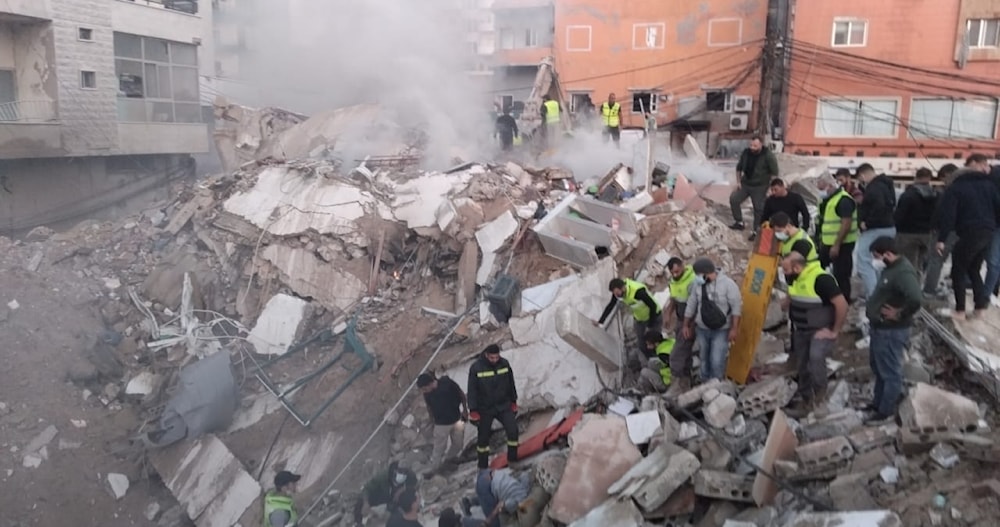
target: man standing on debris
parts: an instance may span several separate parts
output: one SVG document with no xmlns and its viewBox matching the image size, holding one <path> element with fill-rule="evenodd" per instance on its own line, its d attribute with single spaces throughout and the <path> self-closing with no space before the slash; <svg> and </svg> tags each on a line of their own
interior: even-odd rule
<svg viewBox="0 0 1000 527">
<path fill-rule="evenodd" d="M 793 362 L 798 365 L 798 389 L 802 400 L 802 417 L 825 399 L 827 384 L 826 361 L 834 348 L 847 316 L 848 304 L 833 276 L 825 271 L 818 260 L 809 261 L 799 251 L 808 251 L 813 247 L 802 240 L 781 262 L 786 282 L 789 284 L 787 305 L 792 326 L 792 354 L 797 357 Z"/>
<path fill-rule="evenodd" d="M 958 238 L 954 232 L 950 233 L 945 242 L 944 250 L 940 255 L 935 246 L 940 223 L 940 198 L 943 191 L 939 195 L 938 202 L 932 220 L 933 235 L 924 276 L 924 292 L 925 298 L 938 298 L 944 296 L 940 281 L 944 261 L 949 257 Z M 944 184 L 944 191 L 949 186 L 959 168 L 954 164 L 948 163 L 938 169 L 938 180 Z"/>
<path fill-rule="evenodd" d="M 289 527 L 294 526 L 298 516 L 294 506 L 292 496 L 296 491 L 296 485 L 302 476 L 286 471 L 279 471 L 274 478 L 274 489 L 266 494 L 264 500 L 264 527 Z"/>
<path fill-rule="evenodd" d="M 561 119 L 561 107 L 558 101 L 552 100 L 548 95 L 544 95 L 542 104 L 540 108 L 541 122 L 540 130 L 543 143 L 547 146 L 551 135 L 557 134 Z"/>
<path fill-rule="evenodd" d="M 881 270 L 877 286 L 867 301 L 866 313 L 871 325 L 869 353 L 871 368 L 875 376 L 874 397 L 868 418 L 870 422 L 884 421 L 895 416 L 898 403 L 902 393 L 903 381 L 902 367 L 904 350 L 908 344 L 914 315 L 921 308 L 922 294 L 916 270 L 905 258 L 899 255 L 893 237 L 880 237 L 873 242 L 870 249 L 870 256 L 874 265 Z"/>
<path fill-rule="evenodd" d="M 865 182 L 864 195 L 858 206 L 858 223 L 860 231 L 857 242 L 857 270 L 863 286 L 863 295 L 866 299 L 873 291 L 877 283 L 878 273 L 872 265 L 872 260 L 868 258 L 872 242 L 879 237 L 895 237 L 896 233 L 894 214 L 896 203 L 895 185 L 892 179 L 885 174 L 877 175 L 873 165 L 866 163 L 857 168 L 857 174 Z"/>
<path fill-rule="evenodd" d="M 851 278 L 853 271 L 853 254 L 858 235 L 857 207 L 854 200 L 843 186 L 836 186 L 833 179 L 827 174 L 817 180 L 817 187 L 822 200 L 819 205 L 818 221 L 816 231 L 820 241 L 819 254 L 821 265 L 825 268 L 832 265 L 832 272 L 846 300 L 851 303 Z"/>
<path fill-rule="evenodd" d="M 386 524 L 386 527 L 422 527 L 422 524 L 418 521 L 420 509 L 420 500 L 415 490 L 407 490 L 400 495 L 399 500 L 399 506 L 398 510 L 394 512 Z"/>
<path fill-rule="evenodd" d="M 502 151 L 511 151 L 515 137 L 519 137 L 519 132 L 516 121 L 510 114 L 510 108 L 505 106 L 502 114 L 497 118 L 495 126 L 495 136 L 499 137 Z"/>
<path fill-rule="evenodd" d="M 367 515 L 371 507 L 385 505 L 388 513 L 393 513 L 398 506 L 400 496 L 407 491 L 415 491 L 418 483 L 416 475 L 412 470 L 401 467 L 394 460 L 386 470 L 373 476 L 364 486 L 354 508 L 354 517 L 356 525 L 361 525 L 365 515 Z"/>
<path fill-rule="evenodd" d="M 499 420 L 505 429 L 509 462 L 517 461 L 518 439 L 518 430 L 516 416 L 518 411 L 516 386 L 513 373 L 509 362 L 500 356 L 500 349 L 498 345 L 492 344 L 485 348 L 481 355 L 470 367 L 468 381 L 468 404 L 470 421 L 477 426 L 477 445 L 478 465 L 480 469 L 488 469 L 493 420 Z"/>
<path fill-rule="evenodd" d="M 456 457 L 464 444 L 465 420 L 468 416 L 466 395 L 454 381 L 445 375 L 439 379 L 428 373 L 422 373 L 417 380 L 417 386 L 422 393 L 433 425 L 433 449 L 431 459 L 431 471 L 424 476 L 432 475 L 438 470 L 444 461 Z"/>
<path fill-rule="evenodd" d="M 693 269 L 697 276 L 685 313 L 684 338 L 695 337 L 701 356 L 701 381 L 724 378 L 726 369 L 730 344 L 736 340 L 741 319 L 742 301 L 740 288 L 731 278 L 719 272 L 713 261 L 704 257 L 694 262 Z"/>
<path fill-rule="evenodd" d="M 751 141 L 749 148 L 745 149 L 740 157 L 736 168 L 737 174 L 737 186 L 730 196 L 730 204 L 734 223 L 729 227 L 735 230 L 744 230 L 745 226 L 743 222 L 742 205 L 747 199 L 751 200 L 754 214 L 751 239 L 753 239 L 761 222 L 761 218 L 770 180 L 779 176 L 779 169 L 776 155 L 768 148 L 764 148 L 761 137 L 754 137 Z"/>
<path fill-rule="evenodd" d="M 777 213 L 783 213 L 789 218 L 792 225 L 804 231 L 808 231 L 810 222 L 810 213 L 803 197 L 798 193 L 789 191 L 782 179 L 776 178 L 770 182 L 770 195 L 766 198 L 761 215 L 761 222 L 770 222 Z"/>
<path fill-rule="evenodd" d="M 864 190 L 864 185 L 859 179 L 857 174 L 852 174 L 851 170 L 847 168 L 838 168 L 834 176 L 839 186 L 843 187 L 848 194 L 858 203 L 862 201 Z"/>
<path fill-rule="evenodd" d="M 938 198 L 938 193 L 931 185 L 932 171 L 925 166 L 916 171 L 914 183 L 906 188 L 899 198 L 894 215 L 897 232 L 896 241 L 901 255 L 906 257 L 920 272 L 924 270 L 928 255 L 933 245 L 931 238 L 932 220 L 935 214 Z"/>
<path fill-rule="evenodd" d="M 779 251 L 780 256 L 785 257 L 792 253 L 794 247 L 801 242 L 808 245 L 809 249 L 805 255 L 808 261 L 819 261 L 819 254 L 816 248 L 815 243 L 806 233 L 804 229 L 801 229 L 796 226 L 785 212 L 778 212 L 770 219 L 770 225 L 775 232 L 775 236 L 781 243 Z"/>
<path fill-rule="evenodd" d="M 673 327 L 675 341 L 670 357 L 669 365 L 672 376 L 672 382 L 668 392 L 669 396 L 678 395 L 690 389 L 691 372 L 693 361 L 693 339 L 684 337 L 683 330 L 686 307 L 696 276 L 692 266 L 685 265 L 680 258 L 673 257 L 668 260 L 666 267 L 671 276 L 669 284 L 670 299 L 665 310 L 665 327 Z"/>
<path fill-rule="evenodd" d="M 602 104 L 601 111 L 602 121 L 603 127 L 602 134 L 605 144 L 609 138 L 613 140 L 616 147 L 620 147 L 620 121 L 621 105 L 616 100 L 616 94 L 610 93 L 607 101 Z"/>
<path fill-rule="evenodd" d="M 663 325 L 662 308 L 651 296 L 645 284 L 628 278 L 624 279 L 616 278 L 609 282 L 609 291 L 613 294 L 598 321 L 593 322 L 595 326 L 601 327 L 612 312 L 619 300 L 628 306 L 632 312 L 636 337 L 639 341 L 637 361 L 646 355 L 646 346 L 641 340 L 648 330 L 660 331 Z"/>
<path fill-rule="evenodd" d="M 670 356 L 675 344 L 675 339 L 664 337 L 660 331 L 650 330 L 644 336 L 644 341 L 649 355 L 653 355 L 648 359 L 647 366 L 640 371 L 639 378 L 639 390 L 646 393 L 661 392 L 667 390 L 671 383 L 672 377 L 670 365 Z"/>
</svg>

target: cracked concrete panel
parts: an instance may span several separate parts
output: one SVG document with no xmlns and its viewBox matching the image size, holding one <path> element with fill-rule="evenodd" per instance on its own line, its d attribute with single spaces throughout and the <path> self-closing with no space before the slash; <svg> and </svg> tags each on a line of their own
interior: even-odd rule
<svg viewBox="0 0 1000 527">
<path fill-rule="evenodd" d="M 483 168 L 475 165 L 472 169 L 450 174 L 429 174 L 396 186 L 394 192 L 396 197 L 393 203 L 393 215 L 397 220 L 405 222 L 409 228 L 430 228 L 438 225 L 439 219 L 439 210 L 446 201 L 449 194 L 453 192 L 461 192 L 468 184 L 473 174 L 483 172 Z"/>
<path fill-rule="evenodd" d="M 273 484 L 273 478 L 279 470 L 287 470 L 302 476 L 297 486 L 297 492 L 304 492 L 317 483 L 323 483 L 323 478 L 331 469 L 333 459 L 342 438 L 335 433 L 329 432 L 322 435 L 309 436 L 303 440 L 295 440 L 282 438 L 275 446 L 270 456 L 268 467 L 264 471 L 260 482 L 262 487 L 271 488 Z"/>
<path fill-rule="evenodd" d="M 308 302 L 299 298 L 283 294 L 279 294 L 272 297 L 265 306 L 247 339 L 255 348 L 258 354 L 269 355 L 283 355 L 295 342 L 306 313 Z"/>
<path fill-rule="evenodd" d="M 361 280 L 352 274 L 338 269 L 314 256 L 312 252 L 301 248 L 290 248 L 278 245 L 270 245 L 260 252 L 260 257 L 274 265 L 282 274 L 282 280 L 298 295 L 316 300 L 327 307 L 345 310 L 363 297 L 368 287 Z"/>
</svg>

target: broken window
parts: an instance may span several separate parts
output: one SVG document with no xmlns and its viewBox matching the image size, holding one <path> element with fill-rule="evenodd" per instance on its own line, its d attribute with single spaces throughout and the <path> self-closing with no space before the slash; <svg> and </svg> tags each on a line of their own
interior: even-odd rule
<svg viewBox="0 0 1000 527">
<path fill-rule="evenodd" d="M 975 48 L 989 48 L 1000 47 L 1000 19 L 969 19 L 967 25 L 967 35 L 969 46 Z"/>
<path fill-rule="evenodd" d="M 818 101 L 816 121 L 816 137 L 864 137 L 883 138 L 896 137 L 897 131 L 899 101 L 892 99 L 865 99 L 825 98 Z"/>
<path fill-rule="evenodd" d="M 706 91 L 706 111 L 715 112 L 732 112 L 732 92 L 725 90 Z"/>
<path fill-rule="evenodd" d="M 115 32 L 114 39 L 116 74 L 119 81 L 119 120 L 126 122 L 201 122 L 200 109 L 196 112 L 192 111 L 191 104 L 197 105 L 200 97 L 197 64 L 197 48 L 193 45 Z"/>
<path fill-rule="evenodd" d="M 911 136 L 917 138 L 968 139 L 993 139 L 995 135 L 995 126 L 998 109 L 997 99 L 975 99 L 971 100 L 928 98 L 914 98 L 911 104 L 909 130 Z"/>
<path fill-rule="evenodd" d="M 589 93 L 572 93 L 570 100 L 570 112 L 573 113 L 592 110 L 593 109 L 593 105 L 591 97 Z"/>
<path fill-rule="evenodd" d="M 655 93 L 649 92 L 635 92 L 632 96 L 632 112 L 637 113 L 646 113 L 644 112 L 655 113 L 657 110 L 657 97 Z"/>
<path fill-rule="evenodd" d="M 862 47 L 866 45 L 867 31 L 867 21 L 861 20 L 839 20 L 834 22 L 832 45 L 835 47 Z"/>
</svg>

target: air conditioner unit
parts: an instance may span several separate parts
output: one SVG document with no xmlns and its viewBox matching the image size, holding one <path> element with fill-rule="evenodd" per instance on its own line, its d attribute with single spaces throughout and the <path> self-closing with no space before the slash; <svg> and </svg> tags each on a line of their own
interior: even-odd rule
<svg viewBox="0 0 1000 527">
<path fill-rule="evenodd" d="M 748 113 L 752 110 L 753 102 L 753 98 L 750 96 L 735 96 L 733 100 L 733 111 L 738 112 L 744 113 Z"/>
<path fill-rule="evenodd" d="M 735 114 L 730 116 L 729 127 L 730 131 L 745 131 L 748 129 L 749 121 L 749 116 L 745 114 Z"/>
</svg>

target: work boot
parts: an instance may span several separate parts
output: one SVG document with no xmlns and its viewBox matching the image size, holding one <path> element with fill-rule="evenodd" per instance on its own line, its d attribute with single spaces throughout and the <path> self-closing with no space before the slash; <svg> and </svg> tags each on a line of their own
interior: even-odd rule
<svg viewBox="0 0 1000 527">
<path fill-rule="evenodd" d="M 735 222 L 729 226 L 730 229 L 735 230 L 741 231 L 745 229 L 745 226 L 743 222 Z"/>
<path fill-rule="evenodd" d="M 518 461 L 518 447 L 514 447 L 508 446 L 508 452 L 507 459 L 509 463 L 512 463 Z"/>
</svg>

